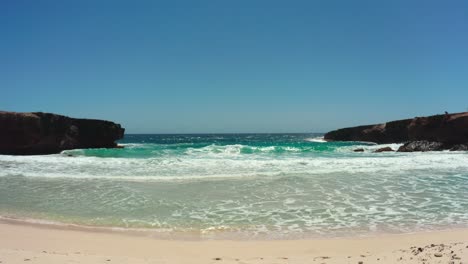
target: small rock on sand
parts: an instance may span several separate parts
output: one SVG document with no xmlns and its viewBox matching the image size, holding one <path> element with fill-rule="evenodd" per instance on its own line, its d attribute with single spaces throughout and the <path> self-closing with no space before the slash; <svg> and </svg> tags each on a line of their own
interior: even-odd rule
<svg viewBox="0 0 468 264">
<path fill-rule="evenodd" d="M 437 257 L 441 257 L 444 255 L 441 253 L 435 253 L 434 256 Z"/>
</svg>

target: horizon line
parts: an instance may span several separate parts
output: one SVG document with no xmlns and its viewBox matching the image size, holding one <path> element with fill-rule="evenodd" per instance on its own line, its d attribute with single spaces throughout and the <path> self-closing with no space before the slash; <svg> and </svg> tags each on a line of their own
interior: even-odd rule
<svg viewBox="0 0 468 264">
<path fill-rule="evenodd" d="M 245 134 L 324 134 L 327 132 L 204 132 L 184 133 L 179 133 L 176 132 L 172 133 L 124 133 L 124 135 L 214 135 L 214 134 L 219 135 L 226 134 L 224 135 Z"/>
</svg>

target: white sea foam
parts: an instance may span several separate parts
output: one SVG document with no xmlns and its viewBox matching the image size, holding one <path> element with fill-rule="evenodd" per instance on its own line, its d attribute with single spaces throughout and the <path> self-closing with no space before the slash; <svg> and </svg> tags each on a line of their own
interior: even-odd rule
<svg viewBox="0 0 468 264">
<path fill-rule="evenodd" d="M 392 150 L 397 151 L 399 147 L 403 145 L 404 144 L 399 143 L 383 144 L 368 144 L 370 143 L 363 144 L 359 144 L 359 142 L 355 142 L 357 143 L 356 145 L 344 146 L 337 149 L 336 151 L 342 153 L 352 152 L 353 150 L 361 148 L 366 152 L 372 152 L 376 150 L 381 148 L 390 147 Z M 413 154 L 409 157 L 414 156 L 414 152 Z M 438 152 L 439 154 L 444 152 Z M 376 152 L 374 155 L 377 154 Z"/>
<path fill-rule="evenodd" d="M 377 173 L 398 174 L 398 172 L 408 172 L 417 170 L 449 172 L 460 173 L 468 171 L 467 153 L 461 152 L 391 153 L 369 153 L 382 146 L 362 146 L 366 152 L 362 153 L 355 153 L 351 150 L 357 146 L 349 146 L 338 148 L 333 156 L 297 156 L 291 155 L 276 157 L 261 155 L 240 155 L 243 145 L 232 145 L 227 147 L 209 146 L 204 148 L 187 150 L 186 155 L 174 156 L 166 156 L 142 159 L 134 158 L 105 158 L 85 156 L 68 157 L 63 155 L 29 156 L 0 156 L 0 176 L 17 175 L 32 177 L 66 177 L 89 178 L 115 178 L 133 180 L 191 180 L 199 178 L 224 178 L 261 176 L 272 177 L 280 175 L 306 176 L 336 173 Z M 273 151 L 268 147 L 260 147 L 256 149 L 264 152 Z M 390 144 L 392 148 L 396 149 L 400 145 Z"/>
<path fill-rule="evenodd" d="M 304 140 L 311 142 L 321 143 L 325 143 L 328 142 L 324 139 L 323 135 L 322 137 L 307 138 Z"/>
</svg>

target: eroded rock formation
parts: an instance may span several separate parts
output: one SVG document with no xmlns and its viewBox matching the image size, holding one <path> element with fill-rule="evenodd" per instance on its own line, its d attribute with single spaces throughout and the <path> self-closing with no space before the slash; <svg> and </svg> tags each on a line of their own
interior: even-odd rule
<svg viewBox="0 0 468 264">
<path fill-rule="evenodd" d="M 55 114 L 38 112 L 30 113 L 6 112 L 0 110 L 0 154 L 23 155 L 28 155 L 49 154 L 58 153 L 63 150 L 79 148 L 112 148 L 117 146 L 115 141 L 122 138 L 125 130 L 118 124 L 109 121 L 88 119 L 78 119 Z"/>
<path fill-rule="evenodd" d="M 468 145 L 468 112 L 462 112 L 464 113 L 446 114 L 415 118 L 389 122 L 381 124 L 370 125 L 339 129 L 325 134 L 324 139 L 330 141 L 363 141 L 374 142 L 379 144 L 394 143 L 405 143 L 418 142 L 403 148 L 398 151 L 425 151 L 422 149 L 445 150 L 443 149 L 461 150 L 466 149 Z"/>
</svg>

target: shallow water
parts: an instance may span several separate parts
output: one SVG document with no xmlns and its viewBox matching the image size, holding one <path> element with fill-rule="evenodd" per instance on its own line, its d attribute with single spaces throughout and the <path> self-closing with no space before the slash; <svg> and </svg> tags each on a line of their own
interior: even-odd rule
<svg viewBox="0 0 468 264">
<path fill-rule="evenodd" d="M 122 142 L 124 149 L 71 150 L 55 155 L 33 156 L 0 156 L 0 215 L 41 219 L 86 225 L 137 228 L 149 228 L 154 230 L 187 232 L 203 237 L 278 238 L 290 238 L 318 236 L 364 235 L 383 232 L 400 233 L 468 225 L 468 152 L 388 153 L 370 153 L 381 146 L 355 142 L 323 142 L 315 134 L 242 134 L 238 135 L 127 135 Z M 363 147 L 367 152 L 357 154 L 351 150 Z M 400 145 L 390 144 L 395 149 Z"/>
</svg>

